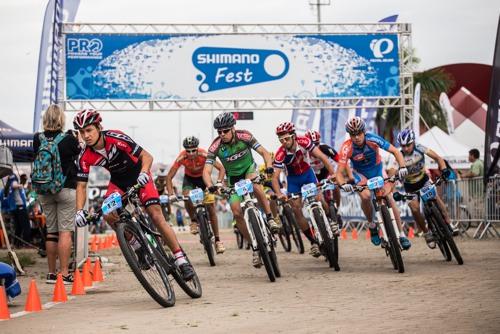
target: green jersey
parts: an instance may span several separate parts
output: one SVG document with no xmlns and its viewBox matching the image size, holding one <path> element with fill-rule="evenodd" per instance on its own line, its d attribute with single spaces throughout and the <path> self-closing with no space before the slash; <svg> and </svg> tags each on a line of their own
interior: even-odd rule
<svg viewBox="0 0 500 334">
<path fill-rule="evenodd" d="M 205 164 L 213 164 L 218 156 L 223 165 L 228 176 L 238 176 L 246 173 L 249 168 L 254 166 L 254 160 L 250 149 L 256 149 L 261 146 L 253 136 L 251 133 L 245 130 L 236 130 L 234 136 L 236 137 L 229 143 L 223 143 L 220 136 L 215 139 L 209 148 L 207 158 Z"/>
</svg>

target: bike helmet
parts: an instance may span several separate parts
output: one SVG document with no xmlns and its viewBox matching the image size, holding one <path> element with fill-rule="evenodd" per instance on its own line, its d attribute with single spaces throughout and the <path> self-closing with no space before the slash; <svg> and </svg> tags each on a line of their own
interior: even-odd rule
<svg viewBox="0 0 500 334">
<path fill-rule="evenodd" d="M 228 112 L 223 112 L 225 113 L 220 114 L 215 118 L 214 123 L 213 125 L 215 129 L 224 129 L 233 127 L 236 123 L 236 121 L 232 113 Z"/>
<path fill-rule="evenodd" d="M 285 134 L 294 134 L 295 132 L 295 126 L 293 123 L 289 122 L 282 122 L 284 123 L 280 123 L 276 129 L 276 134 L 279 136 Z"/>
<path fill-rule="evenodd" d="M 356 134 L 361 132 L 365 132 L 366 125 L 364 121 L 361 117 L 357 116 L 356 117 L 352 117 L 346 122 L 345 127 L 347 133 L 352 134 Z"/>
<path fill-rule="evenodd" d="M 305 134 L 306 137 L 310 139 L 313 143 L 318 144 L 319 144 L 321 137 L 320 133 L 318 131 L 312 130 L 307 130 L 307 131 Z"/>
<path fill-rule="evenodd" d="M 193 148 L 197 148 L 199 144 L 199 139 L 193 136 L 187 136 L 183 141 L 183 147 L 186 149 Z"/>
<path fill-rule="evenodd" d="M 93 109 L 84 109 L 77 113 L 74 118 L 73 121 L 74 128 L 77 130 L 82 129 L 89 125 L 94 124 L 99 125 L 102 120 L 100 113 Z"/>
<path fill-rule="evenodd" d="M 415 140 L 415 134 L 413 130 L 408 128 L 403 130 L 398 134 L 397 139 L 400 145 L 408 145 L 414 142 Z"/>
</svg>

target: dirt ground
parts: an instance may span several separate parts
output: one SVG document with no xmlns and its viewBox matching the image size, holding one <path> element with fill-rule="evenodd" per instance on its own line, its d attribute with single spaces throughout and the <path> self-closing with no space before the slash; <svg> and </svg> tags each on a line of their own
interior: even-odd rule
<svg viewBox="0 0 500 334">
<path fill-rule="evenodd" d="M 465 262 L 463 266 L 445 262 L 438 250 L 429 250 L 421 238 L 414 239 L 412 250 L 403 254 L 407 271 L 401 275 L 393 270 L 383 251 L 364 240 L 343 240 L 340 245 L 340 272 L 333 272 L 322 259 L 316 259 L 306 254 L 286 253 L 279 246 L 278 257 L 283 277 L 270 284 L 264 268 L 254 269 L 251 265 L 251 255 L 249 251 L 237 249 L 232 231 L 224 231 L 222 236 L 228 252 L 216 258 L 217 267 L 210 267 L 197 238 L 185 233 L 179 234 L 202 282 L 203 296 L 199 299 L 191 299 L 176 285 L 177 302 L 173 308 L 163 308 L 154 302 L 138 283 L 117 249 L 101 252 L 113 264 L 104 268 L 107 280 L 85 294 L 43 311 L 0 322 L 0 333 L 160 333 L 305 333 L 394 333 L 403 331 L 407 333 L 500 333 L 500 240 L 481 241 L 457 238 Z M 23 311 L 30 276 L 36 277 L 43 304 L 51 301 L 53 285 L 44 284 L 45 260 L 38 257 L 37 264 L 29 268 L 29 277 L 20 277 L 23 293 L 10 307 L 11 314 Z"/>
</svg>

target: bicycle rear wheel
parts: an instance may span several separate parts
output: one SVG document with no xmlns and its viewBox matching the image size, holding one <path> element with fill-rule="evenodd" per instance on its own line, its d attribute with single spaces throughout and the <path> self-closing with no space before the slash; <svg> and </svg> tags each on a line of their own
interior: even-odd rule
<svg viewBox="0 0 500 334">
<path fill-rule="evenodd" d="M 199 209 L 197 212 L 197 220 L 199 225 L 200 231 L 200 237 L 209 261 L 210 266 L 216 266 L 215 260 L 215 256 L 214 247 L 209 231 L 209 223 L 203 210 Z"/>
<path fill-rule="evenodd" d="M 185 281 L 180 270 L 176 264 L 173 256 L 170 251 L 167 253 L 163 247 L 161 249 L 165 256 L 167 260 L 167 265 L 169 269 L 169 274 L 171 274 L 182 289 L 188 295 L 192 298 L 200 298 L 202 295 L 202 288 L 200 280 L 186 253 L 184 253 L 185 258 L 187 262 L 191 265 L 195 274 L 189 281 Z"/>
<path fill-rule="evenodd" d="M 270 281 L 274 282 L 276 277 L 269 253 L 267 249 L 267 245 L 265 243 L 258 221 L 255 210 L 250 208 L 248 211 L 248 217 L 252 231 L 256 239 L 257 243 L 258 250 L 260 254 L 261 258 L 264 263 L 265 268 Z"/>
<path fill-rule="evenodd" d="M 338 236 L 335 235 L 333 241 L 334 254 L 335 262 L 338 266 L 334 267 L 335 271 L 339 271 L 340 269 L 339 265 L 338 264 L 339 251 L 338 246 Z M 337 222 L 338 218 L 337 216 L 338 214 L 337 209 L 333 203 L 332 201 L 329 206 L 330 210 L 330 218 L 331 218 L 333 222 Z"/>
<path fill-rule="evenodd" d="M 122 252 L 133 273 L 144 288 L 154 300 L 164 307 L 172 307 L 175 303 L 175 296 L 174 291 L 171 285 L 166 271 L 162 264 L 161 260 L 162 254 L 157 251 L 154 247 L 149 247 L 142 242 L 141 233 L 131 222 L 119 222 L 116 231 L 118 241 Z M 129 243 L 127 239 L 135 238 L 141 245 L 141 251 L 144 255 L 144 259 L 140 259 L 134 249 Z"/>
<path fill-rule="evenodd" d="M 299 253 L 302 254 L 304 253 L 304 246 L 303 241 L 301 235 L 301 230 L 295 218 L 293 211 L 290 206 L 286 205 L 284 208 L 284 215 L 289 223 L 290 223 L 292 237 Z"/>
<path fill-rule="evenodd" d="M 283 215 L 284 216 L 280 216 L 280 217 L 282 224 L 282 228 L 279 234 L 280 243 L 286 252 L 290 252 L 291 250 L 291 228 L 289 223 L 285 216 Z"/>
<path fill-rule="evenodd" d="M 385 205 L 381 205 L 380 208 L 382 215 L 384 226 L 385 227 L 388 239 L 388 245 L 385 247 L 389 247 L 389 254 L 391 258 L 391 262 L 392 262 L 396 270 L 400 273 L 404 273 L 404 265 L 403 261 L 400 247 L 394 229 L 391 217 L 388 209 Z"/>
</svg>

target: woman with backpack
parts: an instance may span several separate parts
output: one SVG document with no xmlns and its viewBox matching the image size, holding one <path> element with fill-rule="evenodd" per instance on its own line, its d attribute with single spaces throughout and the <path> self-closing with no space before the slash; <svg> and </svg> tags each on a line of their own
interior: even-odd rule
<svg viewBox="0 0 500 334">
<path fill-rule="evenodd" d="M 76 176 L 77 170 L 75 162 L 80 152 L 79 144 L 76 133 L 70 129 L 64 133 L 65 119 L 64 111 L 57 105 L 51 105 L 47 109 L 42 118 L 44 132 L 34 134 L 34 144 L 35 159 L 31 178 L 33 187 L 39 196 L 39 201 L 46 216 L 47 235 L 46 242 L 46 247 L 49 271 L 47 275 L 46 283 L 55 284 L 57 278 L 56 261 L 58 257 L 64 284 L 72 284 L 73 278 L 68 269 L 72 246 L 72 234 L 75 228 L 74 224 L 76 193 Z"/>
</svg>

